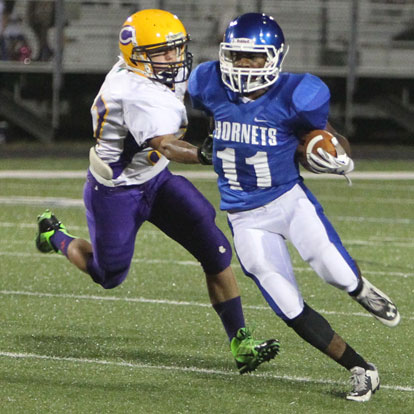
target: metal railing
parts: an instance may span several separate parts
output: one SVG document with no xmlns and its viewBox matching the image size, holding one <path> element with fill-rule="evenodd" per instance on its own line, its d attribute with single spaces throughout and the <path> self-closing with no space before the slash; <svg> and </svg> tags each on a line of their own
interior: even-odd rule
<svg viewBox="0 0 414 414">
<path fill-rule="evenodd" d="M 371 77 L 414 78 L 414 0 L 279 0 L 136 0 L 94 0 L 90 1 L 78 0 L 21 0 L 16 2 L 3 36 L 7 45 L 18 48 L 0 61 L 0 72 L 19 73 L 51 73 L 53 96 L 53 128 L 59 127 L 59 97 L 64 73 L 106 73 L 116 60 L 118 53 L 118 38 L 119 28 L 128 15 L 141 8 L 163 8 L 177 14 L 191 34 L 193 41 L 191 47 L 196 64 L 204 60 L 217 59 L 218 45 L 226 26 L 233 17 L 249 11 L 262 11 L 274 16 L 283 29 L 291 49 L 284 64 L 284 70 L 299 72 L 309 71 L 322 76 L 346 77 L 348 86 L 347 105 L 352 105 L 353 86 L 357 76 Z M 33 21 L 42 19 L 42 3 L 44 7 L 44 20 L 49 22 L 45 37 Z M 51 6 L 53 4 L 53 19 L 50 18 Z M 35 2 L 37 6 L 35 15 L 33 6 Z M 352 114 L 352 109 L 348 108 L 347 113 Z"/>
<path fill-rule="evenodd" d="M 120 26 L 127 16 L 140 8 L 164 8 L 178 15 L 192 36 L 193 42 L 191 46 L 197 63 L 203 60 L 217 58 L 217 46 L 224 30 L 231 18 L 247 11 L 263 11 L 274 16 L 283 29 L 290 48 L 290 55 L 285 62 L 286 70 L 344 74 L 353 30 L 357 28 L 358 36 L 356 42 L 358 53 L 357 69 L 365 76 L 387 76 L 414 77 L 414 33 L 411 40 L 398 40 L 398 36 L 414 28 L 414 0 L 360 0 L 356 2 L 358 9 L 358 22 L 352 19 L 353 0 L 208 0 L 99 0 L 86 1 L 82 0 L 47 0 L 43 1 L 21 0 L 15 2 L 11 34 L 21 33 L 32 52 L 31 58 L 0 60 L 0 72 L 14 71 L 27 72 L 53 72 L 52 60 L 38 59 L 41 47 L 28 12 L 28 4 L 33 3 L 55 3 L 55 20 L 48 30 L 47 37 L 50 49 L 62 54 L 62 71 L 70 73 L 104 73 L 111 67 L 118 53 L 118 35 Z M 56 34 L 64 33 L 60 51 L 56 44 Z M 50 13 L 50 7 L 45 12 Z"/>
</svg>

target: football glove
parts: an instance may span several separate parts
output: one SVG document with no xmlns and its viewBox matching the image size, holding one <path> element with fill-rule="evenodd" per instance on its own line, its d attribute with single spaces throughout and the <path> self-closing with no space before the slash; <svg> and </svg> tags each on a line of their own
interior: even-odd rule
<svg viewBox="0 0 414 414">
<path fill-rule="evenodd" d="M 307 153 L 306 155 L 308 163 L 312 170 L 316 173 L 327 173 L 344 175 L 350 185 L 351 185 L 351 180 L 346 175 L 354 170 L 354 162 L 347 154 L 342 146 L 338 141 L 336 137 L 333 137 L 331 141 L 336 150 L 337 156 L 335 157 L 327 152 L 323 148 L 318 148 L 317 151 L 318 155 L 311 152 Z"/>
<path fill-rule="evenodd" d="M 212 134 L 211 134 L 206 137 L 201 146 L 197 149 L 197 154 L 199 161 L 202 165 L 212 165 L 213 140 L 213 138 Z"/>
</svg>

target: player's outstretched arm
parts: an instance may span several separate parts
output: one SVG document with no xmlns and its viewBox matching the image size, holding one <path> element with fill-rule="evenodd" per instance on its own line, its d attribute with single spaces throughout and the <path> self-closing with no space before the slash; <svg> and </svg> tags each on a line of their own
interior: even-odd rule
<svg viewBox="0 0 414 414">
<path fill-rule="evenodd" d="M 185 141 L 177 139 L 175 135 L 170 134 L 152 138 L 149 142 L 149 145 L 170 160 L 181 163 L 195 164 L 200 163 L 198 156 L 198 148 L 195 146 Z"/>
<path fill-rule="evenodd" d="M 149 141 L 150 146 L 158 151 L 171 161 L 182 163 L 189 163 L 194 164 L 199 163 L 203 165 L 212 165 L 212 153 L 213 141 L 211 133 L 203 142 L 201 146 L 197 147 L 183 140 L 178 138 L 174 135 L 166 135 L 153 138 Z"/>
</svg>

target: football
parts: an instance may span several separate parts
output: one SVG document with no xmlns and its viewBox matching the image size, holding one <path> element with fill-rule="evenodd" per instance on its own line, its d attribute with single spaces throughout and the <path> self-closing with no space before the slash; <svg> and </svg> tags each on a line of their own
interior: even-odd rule
<svg viewBox="0 0 414 414">
<path fill-rule="evenodd" d="M 302 166 L 308 170 L 314 172 L 309 165 L 307 159 L 307 154 L 314 153 L 312 154 L 318 155 L 317 148 L 321 148 L 336 158 L 337 154 L 335 147 L 331 141 L 334 136 L 329 132 L 325 130 L 313 130 L 304 135 L 300 137 L 300 141 L 297 149 L 297 153 L 298 159 Z"/>
</svg>

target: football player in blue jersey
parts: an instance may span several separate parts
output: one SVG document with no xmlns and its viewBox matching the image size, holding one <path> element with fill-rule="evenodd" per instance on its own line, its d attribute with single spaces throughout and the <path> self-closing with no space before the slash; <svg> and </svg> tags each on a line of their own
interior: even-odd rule
<svg viewBox="0 0 414 414">
<path fill-rule="evenodd" d="M 333 330 L 328 321 L 304 301 L 296 281 L 285 240 L 293 244 L 303 258 L 323 280 L 347 293 L 387 326 L 397 326 L 401 317 L 392 301 L 363 277 L 356 263 L 347 251 L 316 198 L 303 183 L 295 153 L 302 135 L 315 129 L 328 129 L 337 136 L 334 141 L 338 154 L 336 158 L 324 151 L 309 160 L 311 170 L 318 173 L 347 174 L 353 170 L 353 162 L 345 150 L 350 148 L 347 140 L 335 132 L 328 122 L 330 93 L 327 86 L 316 75 L 281 72 L 282 64 L 288 50 L 282 30 L 272 17 L 259 13 L 248 13 L 238 17 L 229 24 L 219 51 L 219 61 L 201 63 L 190 75 L 188 90 L 194 107 L 203 110 L 214 119 L 215 125 L 212 142 L 206 141 L 202 153 L 207 159 L 212 146 L 212 162 L 218 177 L 218 185 L 221 197 L 221 209 L 226 210 L 234 239 L 234 246 L 244 273 L 253 279 L 274 312 L 303 339 L 330 357 L 351 372 L 354 386 L 346 399 L 366 402 L 379 387 L 378 369 L 362 357 Z"/>
<path fill-rule="evenodd" d="M 61 222 L 48 209 L 38 217 L 37 249 L 44 253 L 55 252 L 63 254 L 77 267 L 106 289 L 114 288 L 122 283 L 128 274 L 134 252 L 136 235 L 144 222 L 149 221 L 191 253 L 200 263 L 205 273 L 211 303 L 221 319 L 230 341 L 230 347 L 240 373 L 254 371 L 262 362 L 272 360 L 278 352 L 279 344 L 277 340 L 259 341 L 254 339 L 246 328 L 238 287 L 230 264 L 232 255 L 230 243 L 215 223 L 215 210 L 205 197 L 185 178 L 171 173 L 167 168 L 169 161 L 200 163 L 198 148 L 180 139 L 181 129 L 188 123 L 183 99 L 193 56 L 186 50 L 189 38 L 182 23 L 175 15 L 163 10 L 148 9 L 136 13 L 127 18 L 120 31 L 119 44 L 121 54 L 119 60 L 108 74 L 92 106 L 93 129 L 97 143 L 90 150 L 90 165 L 84 190 L 84 200 L 91 242 L 72 236 Z"/>
</svg>

